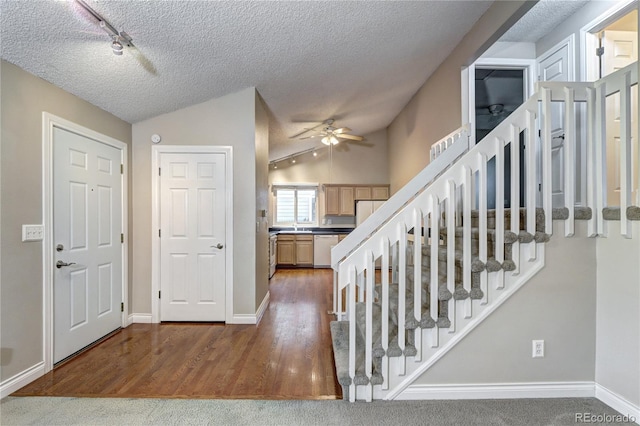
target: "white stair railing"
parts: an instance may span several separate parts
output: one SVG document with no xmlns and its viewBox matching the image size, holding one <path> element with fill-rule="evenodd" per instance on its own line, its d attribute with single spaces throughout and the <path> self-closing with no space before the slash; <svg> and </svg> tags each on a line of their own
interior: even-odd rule
<svg viewBox="0 0 640 426">
<path fill-rule="evenodd" d="M 429 317 L 437 326 L 425 331 L 427 347 L 438 348 L 442 337 L 460 332 L 455 322 L 456 300 L 448 301 L 449 333 L 439 334 L 439 276 L 440 228 L 443 223 L 447 234 L 446 261 L 446 287 L 453 294 L 456 256 L 454 235 L 457 227 L 462 225 L 463 245 L 462 265 L 464 290 L 469 294 L 473 291 L 472 272 L 480 275 L 481 305 L 488 303 L 487 293 L 504 289 L 505 273 L 517 275 L 520 250 L 516 241 L 512 253 L 517 271 L 487 272 L 487 201 L 495 201 L 494 261 L 504 265 L 504 196 L 508 196 L 510 208 L 510 230 L 527 243 L 529 261 L 537 258 L 536 244 L 541 230 L 536 220 L 536 197 L 539 186 L 545 216 L 543 232 L 552 233 L 552 196 L 551 107 L 553 102 L 563 102 L 565 121 L 565 141 L 564 178 L 561 183 L 569 216 L 565 221 L 565 235 L 573 235 L 576 174 L 575 149 L 577 141 L 576 104 L 586 102 L 588 116 L 586 173 L 589 178 L 586 205 L 597 212 L 590 221 L 589 228 L 594 235 L 606 233 L 602 213 L 605 202 L 607 163 L 604 148 L 605 98 L 620 92 L 622 131 L 621 153 L 622 175 L 621 219 L 626 220 L 626 209 L 630 202 L 631 149 L 630 144 L 630 94 L 632 86 L 637 84 L 637 63 L 595 83 L 539 83 L 537 92 L 501 123 L 486 137 L 449 167 L 438 172 L 421 172 L 423 188 L 416 188 L 419 183 L 415 178 L 409 187 L 398 191 L 403 197 L 392 198 L 387 209 L 381 208 L 366 222 L 332 250 L 332 265 L 337 271 L 337 295 L 347 288 L 347 314 L 349 323 L 349 373 L 352 380 L 349 390 L 350 401 L 363 397 L 369 401 L 373 396 L 373 303 L 382 299 L 382 349 L 386 352 L 380 363 L 384 380 L 383 389 L 387 389 L 390 381 L 388 352 L 391 344 L 387 322 L 389 307 L 388 257 L 390 253 L 396 253 L 398 298 L 395 344 L 404 355 L 398 357 L 398 374 L 404 374 L 406 355 L 411 345 L 406 339 L 406 319 L 419 322 Z M 356 335 L 357 325 L 356 306 L 356 287 L 359 287 L 358 302 L 364 302 L 364 357 L 364 370 L 357 365 Z M 427 311 L 422 302 L 422 239 L 430 249 L 429 306 Z M 413 315 L 406 315 L 407 264 L 413 264 Z M 504 194 L 505 149 L 511 145 L 511 194 Z M 489 161 L 495 161 L 495 200 L 487 200 L 487 170 Z M 471 209 L 478 217 L 478 253 L 471 256 Z M 525 170 L 525 223 L 520 224 L 520 168 Z M 379 295 L 374 291 L 375 259 L 382 259 L 382 291 Z M 438 152 L 434 162 L 449 155 L 446 161 L 450 162 L 460 154 L 453 152 L 455 143 Z M 465 318 L 473 318 L 475 305 L 469 296 L 461 303 Z M 422 330 L 417 327 L 413 339 L 418 360 L 422 353 Z M 522 135 L 526 154 L 521 165 L 519 152 Z M 413 230 L 414 251 L 406 252 Z M 536 151 L 541 153 L 542 167 L 538 173 Z M 628 223 L 622 233 L 630 232 Z"/>
</svg>

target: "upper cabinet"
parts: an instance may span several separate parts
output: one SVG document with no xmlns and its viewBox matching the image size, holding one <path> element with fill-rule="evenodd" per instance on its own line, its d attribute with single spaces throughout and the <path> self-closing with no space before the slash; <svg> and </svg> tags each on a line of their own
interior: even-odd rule
<svg viewBox="0 0 640 426">
<path fill-rule="evenodd" d="M 355 202 L 362 200 L 387 200 L 389 197 L 389 185 L 358 185 L 336 184 L 324 184 L 325 206 L 325 215 L 351 216 L 355 216 Z"/>
</svg>

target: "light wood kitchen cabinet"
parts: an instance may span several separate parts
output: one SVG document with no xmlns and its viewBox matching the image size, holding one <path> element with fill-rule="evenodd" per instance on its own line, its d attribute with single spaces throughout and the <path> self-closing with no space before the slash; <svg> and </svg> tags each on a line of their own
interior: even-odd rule
<svg viewBox="0 0 640 426">
<path fill-rule="evenodd" d="M 324 190 L 325 194 L 325 215 L 340 215 L 340 187 L 334 186 L 325 186 Z"/>
<path fill-rule="evenodd" d="M 277 262 L 278 266 L 313 266 L 313 235 L 278 234 L 277 251 Z"/>
<path fill-rule="evenodd" d="M 355 199 L 358 200 L 371 200 L 372 194 L 372 187 L 364 186 L 360 187 L 355 187 Z"/>
<path fill-rule="evenodd" d="M 350 216 L 355 216 L 355 205 L 356 201 L 367 200 L 387 200 L 389 197 L 389 185 L 364 185 L 360 184 L 354 185 L 332 184 L 324 184 L 325 200 L 325 215 Z"/>
<path fill-rule="evenodd" d="M 278 235 L 277 244 L 277 265 L 295 265 L 295 235 Z"/>
<path fill-rule="evenodd" d="M 374 200 L 387 200 L 389 197 L 389 186 L 374 186 L 372 187 L 371 188 L 371 199 Z"/>
<path fill-rule="evenodd" d="M 325 215 L 354 216 L 355 214 L 355 194 L 353 186 L 335 185 L 324 185 L 325 199 Z"/>
<path fill-rule="evenodd" d="M 313 235 L 296 235 L 296 266 L 313 266 L 314 251 L 313 240 Z"/>
<path fill-rule="evenodd" d="M 339 215 L 350 216 L 355 216 L 355 196 L 353 187 L 340 187 L 340 211 Z"/>
</svg>

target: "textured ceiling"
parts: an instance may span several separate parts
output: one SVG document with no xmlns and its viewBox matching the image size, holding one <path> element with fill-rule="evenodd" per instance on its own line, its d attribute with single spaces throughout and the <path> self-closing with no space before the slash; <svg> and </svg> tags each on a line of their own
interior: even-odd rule
<svg viewBox="0 0 640 426">
<path fill-rule="evenodd" d="M 425 1 L 403 2 L 343 1 L 141 1 L 85 0 L 119 30 L 130 34 L 137 49 L 118 57 L 111 53 L 108 36 L 78 11 L 73 1 L 47 0 L 0 0 L 0 53 L 2 58 L 132 123 L 254 86 L 260 91 L 270 113 L 270 158 L 295 150 L 299 151 L 318 141 L 292 141 L 287 138 L 314 123 L 334 116 L 337 125 L 351 127 L 356 134 L 364 134 L 385 128 L 489 6 L 491 1 Z"/>
<path fill-rule="evenodd" d="M 537 3 L 512 27 L 501 37 L 500 41 L 511 42 L 536 42 L 567 19 L 570 16 L 586 4 L 590 0 L 545 0 Z"/>
</svg>

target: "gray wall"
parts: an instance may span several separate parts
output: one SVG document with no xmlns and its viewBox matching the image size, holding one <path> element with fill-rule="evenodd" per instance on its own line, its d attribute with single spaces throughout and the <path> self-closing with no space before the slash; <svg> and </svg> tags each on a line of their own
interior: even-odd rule
<svg viewBox="0 0 640 426">
<path fill-rule="evenodd" d="M 596 350 L 595 378 L 597 383 L 635 405 L 640 407 L 640 233 L 640 228 L 637 221 L 633 225 L 634 231 L 631 240 L 620 236 L 620 222 L 609 222 L 609 237 L 597 239 L 597 260 L 598 264 L 597 279 L 596 339 L 597 343 Z"/>
<path fill-rule="evenodd" d="M 258 264 L 266 263 L 267 249 L 266 241 L 263 248 L 256 250 L 256 241 L 266 240 L 267 229 L 263 225 L 256 231 L 257 213 L 265 201 L 258 201 L 258 192 L 266 191 L 266 164 L 262 167 L 256 167 L 259 157 L 266 158 L 264 151 L 267 131 L 263 108 L 257 105 L 256 88 L 248 88 L 238 92 L 133 124 L 133 164 L 134 168 L 132 204 L 133 208 L 134 240 L 133 254 L 135 261 L 133 280 L 132 313 L 151 314 L 151 242 L 152 234 L 150 219 L 152 214 L 151 197 L 151 135 L 155 133 L 162 135 L 162 145 L 208 145 L 231 146 L 233 150 L 233 217 L 234 221 L 233 240 L 234 314 L 250 315 L 256 313 L 257 286 L 263 293 L 265 285 L 256 283 Z M 256 113 L 259 117 L 259 127 L 256 127 Z M 267 272 L 259 273 L 268 279 Z M 256 232 L 264 235 L 257 237 Z"/>
<path fill-rule="evenodd" d="M 442 137 L 461 126 L 461 68 L 471 63 L 494 42 L 536 2 L 500 1 L 494 3 L 467 34 L 453 51 L 430 77 L 395 119 L 388 128 L 389 152 L 388 151 L 391 189 L 394 193 L 429 163 L 429 147 Z"/>
<path fill-rule="evenodd" d="M 22 243 L 21 238 L 21 224 L 43 224 L 42 207 L 42 111 L 48 112 L 131 145 L 131 125 L 96 107 L 3 60 L 0 65 L 1 115 L 1 192 L 1 219 L 0 300 L 0 380 L 5 380 L 43 361 L 43 303 L 42 242 Z"/>
<path fill-rule="evenodd" d="M 417 380 L 415 384 L 461 384 L 584 381 L 594 381 L 596 308 L 596 239 L 586 237 L 586 222 L 577 222 L 575 238 L 564 238 L 564 226 L 556 220 L 552 238 L 546 245 L 545 267 L 447 354 Z M 545 358 L 531 358 L 533 339 L 545 341 Z"/>
<path fill-rule="evenodd" d="M 255 155 L 256 185 L 255 194 L 256 210 L 255 214 L 258 231 L 255 238 L 256 260 L 255 295 L 255 310 L 260 306 L 269 289 L 269 249 L 268 218 L 269 201 L 268 180 L 269 126 L 268 115 L 262 98 L 256 92 L 255 111 Z M 261 216 L 264 210 L 266 216 Z"/>
</svg>

